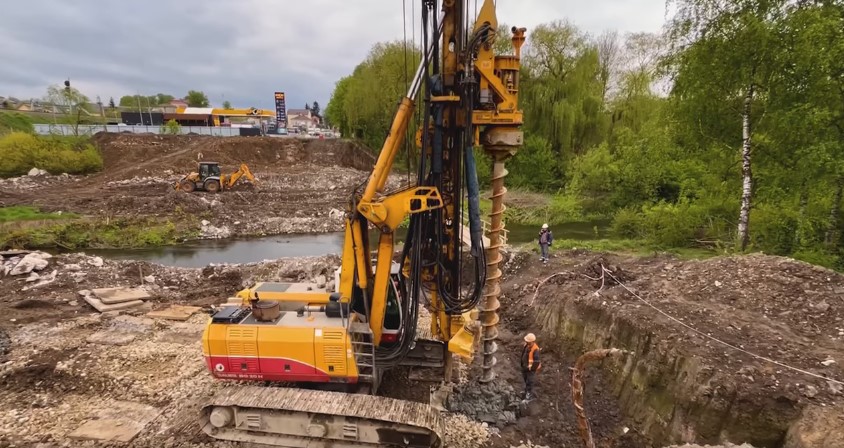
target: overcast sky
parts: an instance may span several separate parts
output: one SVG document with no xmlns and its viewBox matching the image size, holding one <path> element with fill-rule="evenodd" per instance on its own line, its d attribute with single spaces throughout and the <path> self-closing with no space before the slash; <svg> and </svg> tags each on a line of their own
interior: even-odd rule
<svg viewBox="0 0 844 448">
<path fill-rule="evenodd" d="M 138 92 L 147 96 L 160 92 L 183 97 L 189 88 L 205 91 L 214 106 L 228 100 L 236 107 L 273 108 L 273 91 L 287 92 L 287 108 L 300 108 L 316 99 L 324 108 L 337 79 L 351 72 L 376 42 L 403 38 L 402 1 L 407 5 L 407 34 L 411 34 L 410 5 L 418 0 L 224 0 L 154 0 L 136 1 L 114 0 L 29 0 L 3 2 L 0 40 L 0 96 L 43 97 L 47 86 L 69 80 L 93 100 L 99 95 L 103 101 Z M 498 0 L 498 22 L 529 28 L 556 19 L 567 19 L 595 35 L 608 28 L 623 32 L 658 31 L 665 19 L 665 0 L 604 0 L 592 2 L 569 0 Z M 421 20 L 416 7 L 416 22 Z"/>
</svg>

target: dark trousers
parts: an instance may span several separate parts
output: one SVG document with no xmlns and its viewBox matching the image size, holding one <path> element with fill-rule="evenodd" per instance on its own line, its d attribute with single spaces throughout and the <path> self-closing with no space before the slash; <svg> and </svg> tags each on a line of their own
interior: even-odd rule
<svg viewBox="0 0 844 448">
<path fill-rule="evenodd" d="M 525 390 L 526 394 L 530 394 L 533 395 L 534 389 L 535 372 L 526 370 L 523 370 L 523 379 L 525 383 Z"/>
<path fill-rule="evenodd" d="M 548 258 L 548 249 L 549 245 L 545 243 L 540 243 L 541 252 L 541 256 L 542 258 L 547 260 Z"/>
</svg>

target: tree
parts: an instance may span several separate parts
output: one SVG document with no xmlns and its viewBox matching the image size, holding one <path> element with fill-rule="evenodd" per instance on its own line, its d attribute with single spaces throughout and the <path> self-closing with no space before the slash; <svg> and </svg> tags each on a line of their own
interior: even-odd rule
<svg viewBox="0 0 844 448">
<path fill-rule="evenodd" d="M 163 105 L 169 103 L 176 98 L 172 95 L 159 93 L 149 98 L 151 99 L 150 104 L 157 105 Z"/>
<path fill-rule="evenodd" d="M 71 121 L 74 126 L 74 134 L 78 136 L 78 127 L 81 121 L 81 117 L 84 106 L 89 102 L 89 99 L 77 89 L 71 86 L 68 80 L 63 88 L 57 85 L 50 85 L 47 90 L 45 101 L 51 104 L 55 107 L 66 108 L 68 114 L 71 118 Z"/>
<path fill-rule="evenodd" d="M 189 107 L 209 107 L 210 103 L 208 98 L 205 93 L 201 91 L 189 90 L 185 98 L 184 99 L 187 103 Z"/>
<path fill-rule="evenodd" d="M 339 128 L 342 135 L 350 135 L 350 129 L 349 124 L 344 106 L 349 87 L 352 82 L 351 76 L 345 76 L 336 82 L 334 90 L 331 95 L 330 100 L 324 112 L 326 122 L 331 126 Z"/>
<path fill-rule="evenodd" d="M 403 42 L 396 41 L 387 43 L 379 43 L 373 46 L 366 59 L 357 66 L 352 73 L 338 82 L 326 109 L 325 113 L 331 123 L 340 127 L 342 133 L 349 137 L 360 138 L 370 147 L 381 148 L 396 110 L 397 104 L 407 91 L 406 80 L 411 80 L 421 58 L 420 52 L 407 46 L 407 56 Z M 408 136 L 415 136 L 415 122 L 409 126 Z"/>
<path fill-rule="evenodd" d="M 114 98 L 112 97 L 109 98 L 109 102 L 108 104 L 110 109 L 114 109 L 116 108 Z"/>
<path fill-rule="evenodd" d="M 691 119 L 722 125 L 723 121 L 706 119 L 707 115 L 714 114 L 720 119 L 731 115 L 740 118 L 741 171 L 742 183 L 737 235 L 741 250 L 745 250 L 749 242 L 749 223 L 753 192 L 752 153 L 754 130 L 763 114 L 754 114 L 754 101 L 764 102 L 773 70 L 773 56 L 777 53 L 773 23 L 784 1 L 750 0 L 733 1 L 729 0 L 678 0 L 678 12 L 671 24 L 671 33 L 674 50 L 671 60 L 677 71 L 673 95 L 681 100 Z M 702 130 L 702 134 L 714 137 L 716 142 L 731 147 L 738 136 L 734 134 Z"/>
<path fill-rule="evenodd" d="M 314 100 L 313 104 L 310 109 L 313 115 L 320 116 L 320 107 L 318 102 Z"/>
<path fill-rule="evenodd" d="M 227 100 L 225 101 L 224 101 L 222 105 L 223 109 L 230 110 L 232 109 L 231 103 Z"/>
<path fill-rule="evenodd" d="M 181 125 L 173 119 L 170 119 L 162 126 L 161 131 L 163 134 L 176 135 L 180 134 L 181 130 Z"/>
<path fill-rule="evenodd" d="M 605 86 L 601 78 L 601 65 L 597 46 L 582 32 L 567 21 L 555 21 L 549 24 L 541 24 L 534 29 L 522 55 L 521 101 L 525 115 L 525 128 L 527 132 L 541 135 L 547 140 L 556 156 L 555 178 L 561 183 L 565 182 L 568 171 L 567 167 L 572 159 L 602 141 L 609 126 L 609 120 L 603 109 Z"/>
</svg>

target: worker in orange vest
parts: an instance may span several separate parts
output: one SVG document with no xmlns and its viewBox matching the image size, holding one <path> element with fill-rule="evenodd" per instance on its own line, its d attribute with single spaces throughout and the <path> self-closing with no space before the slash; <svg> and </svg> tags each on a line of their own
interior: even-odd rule
<svg viewBox="0 0 844 448">
<path fill-rule="evenodd" d="M 535 374 L 539 371 L 541 367 L 540 354 L 541 350 L 536 343 L 536 337 L 532 332 L 523 337 L 525 341 L 521 355 L 521 366 L 523 377 L 525 384 L 525 400 L 531 400 L 535 398 L 534 387 Z"/>
</svg>

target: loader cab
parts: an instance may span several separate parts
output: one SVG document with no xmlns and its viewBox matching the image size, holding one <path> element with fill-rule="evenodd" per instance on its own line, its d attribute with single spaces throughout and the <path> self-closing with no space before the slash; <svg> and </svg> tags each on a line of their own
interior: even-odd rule
<svg viewBox="0 0 844 448">
<path fill-rule="evenodd" d="M 203 181 L 210 177 L 215 177 L 220 178 L 221 172 L 218 162 L 200 162 L 199 166 L 199 170 L 200 180 Z"/>
</svg>

